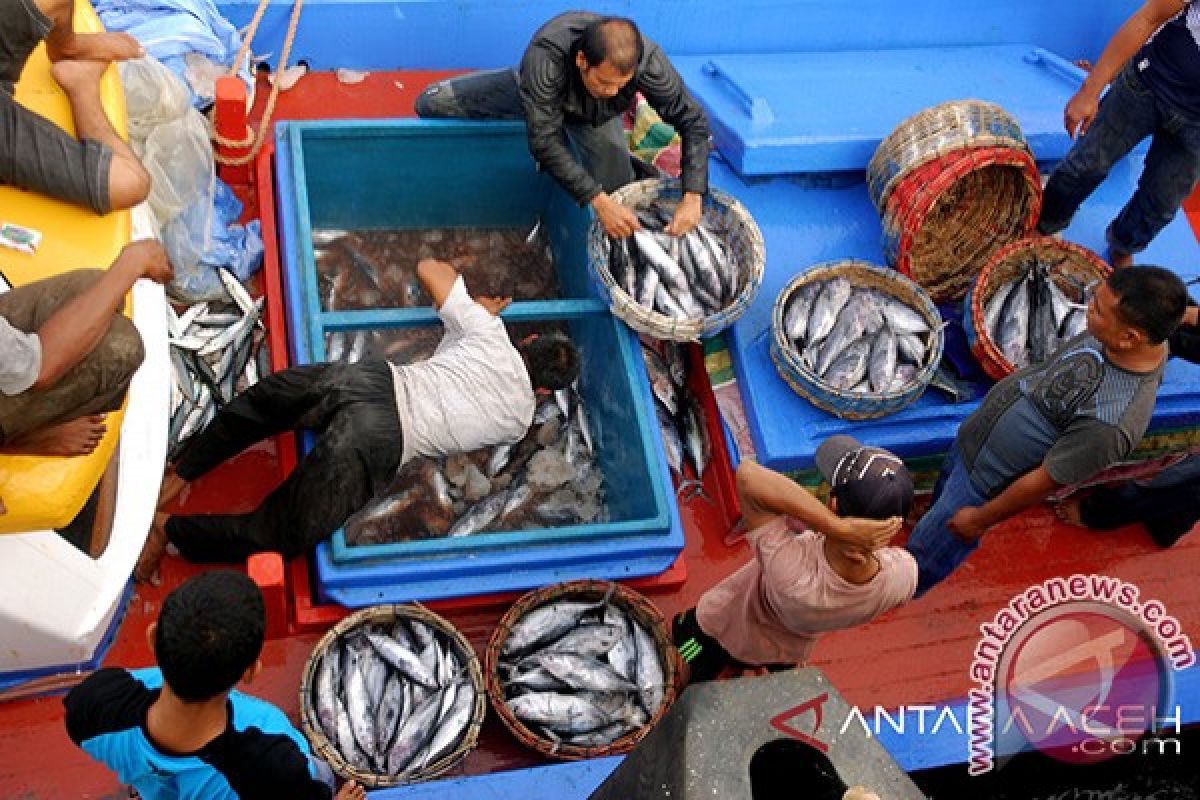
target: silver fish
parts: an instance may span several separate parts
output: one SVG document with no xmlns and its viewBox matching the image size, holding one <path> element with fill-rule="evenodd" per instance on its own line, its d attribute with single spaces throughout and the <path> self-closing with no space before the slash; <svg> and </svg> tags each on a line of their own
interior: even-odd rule
<svg viewBox="0 0 1200 800">
<path fill-rule="evenodd" d="M 815 372 L 822 375 L 827 371 L 829 367 L 845 350 L 848 345 L 862 336 L 865 330 L 868 316 L 872 309 L 872 301 L 865 292 L 854 292 L 838 314 L 833 327 L 820 346 L 820 351 L 814 363 Z"/>
<path fill-rule="evenodd" d="M 1015 366 L 1020 367 L 1028 363 L 1028 342 L 1029 308 L 1028 275 L 1012 289 L 1001 316 L 1001 327 L 994 339 L 1006 359 Z"/>
<path fill-rule="evenodd" d="M 875 335 L 872 344 L 868 364 L 868 377 L 871 388 L 877 392 L 884 392 L 890 389 L 895 374 L 897 361 L 897 339 L 889 326 L 885 325 L 881 331 Z"/>
<path fill-rule="evenodd" d="M 604 607 L 606 600 L 593 603 L 574 601 L 559 601 L 538 607 L 521 618 L 512 628 L 501 649 L 502 655 L 510 658 L 519 656 L 545 643 L 555 640 L 570 630 L 578 626 L 583 616 Z"/>
<path fill-rule="evenodd" d="M 823 340 L 832 330 L 838 315 L 849 299 L 853 291 L 853 287 L 847 279 L 839 276 L 824 282 L 820 293 L 815 300 L 809 321 L 806 341 L 810 344 Z"/>
<path fill-rule="evenodd" d="M 441 692 L 435 692 L 423 699 L 397 732 L 392 745 L 386 756 L 386 768 L 389 775 L 397 775 L 407 770 L 412 764 L 414 758 L 432 739 L 435 733 L 435 722 L 441 707 Z"/>
<path fill-rule="evenodd" d="M 446 755 L 460 742 L 466 731 L 474 709 L 475 691 L 471 682 L 465 680 L 457 685 L 457 690 L 453 702 L 438 723 L 437 730 L 425 753 L 417 765 L 417 769 L 422 769 Z"/>
<path fill-rule="evenodd" d="M 559 639 L 549 644 L 543 652 L 561 652 L 574 653 L 583 657 L 599 658 L 609 653 L 625 634 L 624 628 L 609 624 L 584 625 L 569 632 Z"/>
<path fill-rule="evenodd" d="M 917 334 L 904 333 L 896 334 L 897 354 L 899 358 L 911 364 L 920 366 L 924 364 L 927 350 L 926 346 L 921 336 Z"/>
<path fill-rule="evenodd" d="M 790 299 L 784 314 L 784 331 L 789 340 L 793 341 L 798 348 L 802 347 L 806 338 L 813 301 L 821 289 L 821 284 L 814 282 L 808 282 L 795 291 Z"/>
<path fill-rule="evenodd" d="M 848 390 L 858 384 L 866 374 L 870 348 L 870 341 L 863 339 L 858 339 L 848 346 L 822 377 L 824 382 L 835 388 Z"/>
<path fill-rule="evenodd" d="M 507 704 L 515 716 L 526 722 L 551 726 L 557 730 L 575 733 L 586 733 L 613 723 L 613 718 L 583 696 L 552 692 L 542 692 L 525 694 L 508 700 Z"/>
<path fill-rule="evenodd" d="M 649 714 L 654 714 L 662 704 L 664 693 L 664 675 L 659 653 L 655 640 L 637 621 L 633 619 L 632 626 L 637 647 L 637 663 L 635 681 L 639 690 L 642 704 Z"/>
<path fill-rule="evenodd" d="M 397 670 L 416 682 L 427 688 L 434 689 L 438 687 L 438 682 L 436 678 L 418 656 L 393 639 L 382 634 L 369 630 L 366 634 L 367 640 L 381 658 Z"/>
<path fill-rule="evenodd" d="M 522 666 L 530 669 L 540 666 L 560 681 L 575 691 L 617 692 L 633 690 L 634 685 L 620 675 L 609 665 L 594 658 L 570 652 L 544 650 L 527 657 L 521 662 Z"/>
<path fill-rule="evenodd" d="M 496 520 L 508 501 L 509 492 L 505 490 L 490 495 L 477 503 L 455 522 L 446 535 L 452 537 L 470 535 L 484 530 Z"/>
</svg>

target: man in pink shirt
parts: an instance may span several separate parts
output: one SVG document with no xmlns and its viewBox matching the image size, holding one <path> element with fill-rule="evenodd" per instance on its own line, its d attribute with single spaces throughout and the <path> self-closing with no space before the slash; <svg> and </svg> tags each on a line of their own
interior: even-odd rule
<svg viewBox="0 0 1200 800">
<path fill-rule="evenodd" d="M 905 549 L 885 546 L 898 531 L 913 499 L 912 480 L 902 461 L 884 449 L 864 446 L 849 436 L 833 436 L 819 447 L 814 460 L 831 488 L 828 508 L 788 477 L 748 461 L 738 467 L 737 487 L 753 557 L 750 562 L 704 594 L 696 607 L 675 617 L 672 637 L 689 667 L 691 681 L 714 679 L 726 666 L 784 668 L 805 663 L 821 633 L 860 625 L 912 599 L 917 584 L 917 564 Z"/>
</svg>

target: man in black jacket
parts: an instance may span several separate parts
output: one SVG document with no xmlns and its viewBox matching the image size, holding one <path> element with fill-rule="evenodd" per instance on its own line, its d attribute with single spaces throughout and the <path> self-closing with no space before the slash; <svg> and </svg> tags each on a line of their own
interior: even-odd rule
<svg viewBox="0 0 1200 800">
<path fill-rule="evenodd" d="M 684 195 L 668 231 L 682 236 L 700 221 L 703 194 L 707 191 L 708 123 L 703 111 L 657 44 L 642 36 L 631 20 L 570 11 L 551 19 L 534 36 L 517 68 L 472 73 L 430 85 L 415 102 L 418 115 L 425 118 L 526 119 L 533 158 L 581 205 L 590 204 L 610 235 L 625 238 L 641 227 L 635 214 L 612 199 L 609 193 L 635 179 L 623 126 L 622 114 L 631 107 L 635 93 L 641 92 L 652 107 L 679 132 L 683 140 L 682 171 Z M 564 133 L 579 154 L 582 167 L 568 147 Z"/>
</svg>

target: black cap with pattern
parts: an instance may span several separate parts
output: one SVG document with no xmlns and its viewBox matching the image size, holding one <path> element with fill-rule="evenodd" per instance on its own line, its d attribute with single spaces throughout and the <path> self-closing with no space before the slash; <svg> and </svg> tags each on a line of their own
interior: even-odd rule
<svg viewBox="0 0 1200 800">
<path fill-rule="evenodd" d="M 882 519 L 896 516 L 905 517 L 912 503 L 914 491 L 911 475 L 901 460 L 889 451 L 880 448 L 865 446 L 850 436 L 838 435 L 829 438 L 820 445 L 815 455 L 816 466 L 831 487 L 833 496 L 838 499 L 838 511 L 840 515 Z"/>
</svg>

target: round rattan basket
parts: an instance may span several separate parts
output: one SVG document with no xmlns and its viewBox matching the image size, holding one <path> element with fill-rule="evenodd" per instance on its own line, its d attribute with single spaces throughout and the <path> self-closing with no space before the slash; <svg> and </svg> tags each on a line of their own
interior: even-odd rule
<svg viewBox="0 0 1200 800">
<path fill-rule="evenodd" d="M 1036 164 L 1027 149 L 987 147 L 958 150 L 926 163 L 909 173 L 891 192 L 882 216 L 884 252 L 887 262 L 917 282 L 939 303 L 960 300 L 992 252 L 1006 243 L 1027 236 L 1035 227 L 1040 209 L 1042 192 Z"/>
<path fill-rule="evenodd" d="M 475 652 L 463 635 L 442 617 L 419 605 L 381 605 L 363 609 L 341 620 L 317 642 L 304 668 L 300 689 L 300 716 L 302 729 L 314 750 L 341 777 L 354 780 L 369 788 L 386 787 L 429 780 L 447 772 L 463 759 L 475 747 L 486 711 L 482 670 Z M 317 716 L 314 700 L 317 670 L 326 652 L 348 633 L 360 627 L 377 624 L 390 625 L 398 619 L 415 620 L 434 629 L 453 645 L 460 662 L 465 665 L 475 694 L 470 720 L 464 733 L 454 750 L 415 773 L 393 776 L 366 772 L 349 763 L 326 735 Z"/>
<path fill-rule="evenodd" d="M 1012 242 L 996 251 L 980 273 L 964 301 L 964 327 L 971 350 L 986 373 L 994 380 L 999 380 L 1015 371 L 1016 367 L 1003 354 L 984 322 L 984 309 L 1000 287 L 1016 278 L 1035 260 L 1054 265 L 1050 276 L 1069 296 L 1079 290 L 1067 276 L 1085 284 L 1097 279 L 1103 280 L 1112 269 L 1099 256 L 1087 248 L 1051 237 L 1032 237 Z"/>
<path fill-rule="evenodd" d="M 522 744 L 548 757 L 563 760 L 579 760 L 629 752 L 654 727 L 674 701 L 681 672 L 678 654 L 668 635 L 662 615 L 645 597 L 620 584 L 599 580 L 579 580 L 554 585 L 530 592 L 520 598 L 503 616 L 492 635 L 485 654 L 485 669 L 487 692 L 496 715 Z M 664 675 L 663 700 L 658 709 L 643 726 L 602 747 L 582 747 L 551 741 L 530 730 L 508 707 L 499 675 L 500 652 L 514 625 L 528 613 L 541 606 L 564 599 L 597 601 L 606 598 L 645 628 L 657 645 Z"/>
<path fill-rule="evenodd" d="M 923 110 L 901 122 L 879 145 L 868 164 L 867 173 L 868 192 L 877 211 L 882 213 L 895 186 L 912 171 L 926 163 L 963 148 L 997 147 L 1028 150 L 1027 143 L 1016 119 L 999 106 L 988 102 L 968 99 L 948 102 Z"/>
<path fill-rule="evenodd" d="M 612 312 L 635 330 L 657 338 L 678 341 L 694 341 L 717 334 L 731 325 L 750 307 L 761 285 L 766 256 L 761 232 L 749 213 L 739 201 L 720 190 L 710 189 L 703 201 L 703 223 L 708 230 L 725 241 L 737 263 L 740 287 L 735 297 L 721 311 L 701 319 L 676 319 L 641 305 L 622 288 L 611 273 L 608 258 L 608 237 L 598 220 L 593 220 L 588 239 L 589 263 L 609 295 Z M 673 209 L 682 198 L 682 189 L 678 180 L 649 179 L 626 185 L 612 193 L 613 199 L 630 208 L 643 209 L 652 205 Z"/>
<path fill-rule="evenodd" d="M 895 413 L 918 399 L 927 387 L 941 359 L 944 343 L 942 320 L 936 308 L 923 290 L 909 279 L 892 270 L 855 259 L 819 264 L 796 276 L 787 284 L 776 299 L 772 313 L 771 357 L 780 375 L 794 391 L 818 407 L 844 419 L 859 420 L 875 418 Z M 901 389 L 887 392 L 855 392 L 838 389 L 824 382 L 804 361 L 787 336 L 783 320 L 788 303 L 795 292 L 807 284 L 826 281 L 839 276 L 844 277 L 856 288 L 870 288 L 889 294 L 920 313 L 930 325 L 925 363 L 919 367 L 913 381 Z"/>
</svg>

